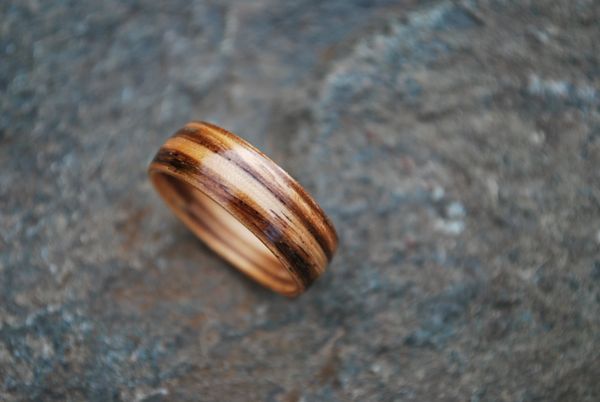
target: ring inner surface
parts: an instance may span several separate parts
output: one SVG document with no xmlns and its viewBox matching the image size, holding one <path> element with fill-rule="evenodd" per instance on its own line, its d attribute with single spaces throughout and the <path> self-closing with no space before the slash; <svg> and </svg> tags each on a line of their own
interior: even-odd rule
<svg viewBox="0 0 600 402">
<path fill-rule="evenodd" d="M 278 292 L 291 295 L 297 294 L 298 286 L 286 268 L 261 240 L 219 204 L 204 193 L 191 185 L 170 175 L 156 172 L 150 176 L 157 190 L 180 219 L 200 238 L 212 249 L 237 268 L 262 284 Z"/>
</svg>

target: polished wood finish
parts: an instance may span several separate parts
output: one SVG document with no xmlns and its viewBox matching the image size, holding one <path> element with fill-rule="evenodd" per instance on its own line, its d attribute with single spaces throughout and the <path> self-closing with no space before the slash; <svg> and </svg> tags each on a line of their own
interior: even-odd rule
<svg viewBox="0 0 600 402">
<path fill-rule="evenodd" d="M 156 189 L 179 218 L 212 249 L 240 270 L 270 289 L 287 296 L 295 296 L 306 290 L 317 277 L 323 273 L 337 248 L 337 235 L 331 222 L 314 200 L 292 177 L 256 148 L 230 132 L 207 122 L 190 122 L 170 138 L 159 150 L 149 167 L 149 175 Z"/>
</svg>

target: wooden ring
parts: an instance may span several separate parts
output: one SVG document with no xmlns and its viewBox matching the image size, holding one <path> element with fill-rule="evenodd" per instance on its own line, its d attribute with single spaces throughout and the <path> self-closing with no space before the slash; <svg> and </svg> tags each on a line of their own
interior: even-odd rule
<svg viewBox="0 0 600 402">
<path fill-rule="evenodd" d="M 260 151 L 239 137 L 221 128 L 206 122 L 191 122 L 171 136 L 159 150 L 149 167 L 148 172 L 153 185 L 176 215 L 201 239 L 213 250 L 241 271 L 272 290 L 287 296 L 295 296 L 305 291 L 324 271 L 337 248 L 337 235 L 332 223 L 315 201 L 293 178 Z"/>
</svg>

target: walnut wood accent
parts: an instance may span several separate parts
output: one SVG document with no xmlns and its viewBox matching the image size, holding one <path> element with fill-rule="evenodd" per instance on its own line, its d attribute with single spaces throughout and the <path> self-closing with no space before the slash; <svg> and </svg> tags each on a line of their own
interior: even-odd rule
<svg viewBox="0 0 600 402">
<path fill-rule="evenodd" d="M 215 125 L 204 122 L 190 122 L 166 141 L 150 164 L 148 171 L 155 188 L 178 217 L 201 239 L 212 249 L 237 268 L 263 285 L 286 296 L 295 296 L 305 291 L 325 269 L 337 248 L 337 235 L 332 223 L 311 196 L 287 173 L 260 151 L 239 137 Z"/>
</svg>

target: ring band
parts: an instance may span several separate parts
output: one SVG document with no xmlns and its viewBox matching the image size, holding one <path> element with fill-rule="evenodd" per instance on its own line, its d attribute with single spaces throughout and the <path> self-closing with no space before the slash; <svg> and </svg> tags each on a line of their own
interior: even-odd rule
<svg viewBox="0 0 600 402">
<path fill-rule="evenodd" d="M 288 174 L 260 151 L 239 137 L 215 125 L 204 122 L 191 122 L 171 136 L 159 150 L 148 169 L 149 176 L 156 189 L 176 215 L 201 239 L 213 250 L 241 271 L 275 292 L 288 296 L 296 296 L 303 292 L 322 274 L 337 248 L 337 236 L 334 226 L 312 197 Z"/>
</svg>

